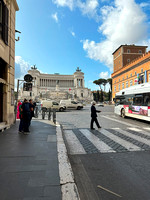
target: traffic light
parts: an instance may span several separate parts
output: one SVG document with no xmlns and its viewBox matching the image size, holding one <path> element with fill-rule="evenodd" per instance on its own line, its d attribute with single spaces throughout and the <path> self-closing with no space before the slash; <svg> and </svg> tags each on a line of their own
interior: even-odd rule
<svg viewBox="0 0 150 200">
<path fill-rule="evenodd" d="M 23 86 L 23 91 L 32 91 L 32 83 L 24 83 Z"/>
</svg>

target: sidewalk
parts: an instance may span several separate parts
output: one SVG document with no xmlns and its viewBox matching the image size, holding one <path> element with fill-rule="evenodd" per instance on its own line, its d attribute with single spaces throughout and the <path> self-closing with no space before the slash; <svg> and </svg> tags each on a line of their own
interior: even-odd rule
<svg viewBox="0 0 150 200">
<path fill-rule="evenodd" d="M 19 121 L 14 125 L 10 128 L 0 133 L 0 199 L 3 200 L 62 200 L 61 186 L 60 184 L 59 169 L 57 151 L 56 126 L 45 123 L 47 120 L 40 121 L 36 120 L 32 120 L 32 123 L 30 127 L 30 134 L 28 135 L 18 134 Z"/>
</svg>

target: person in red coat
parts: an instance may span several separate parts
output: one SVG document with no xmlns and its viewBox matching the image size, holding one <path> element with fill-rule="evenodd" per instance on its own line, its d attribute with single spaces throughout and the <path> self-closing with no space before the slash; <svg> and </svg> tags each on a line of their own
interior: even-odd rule
<svg viewBox="0 0 150 200">
<path fill-rule="evenodd" d="M 19 119 L 21 118 L 19 116 L 20 114 L 19 108 L 21 104 L 22 104 L 20 100 L 18 100 L 17 109 L 17 114 L 16 118 Z"/>
</svg>

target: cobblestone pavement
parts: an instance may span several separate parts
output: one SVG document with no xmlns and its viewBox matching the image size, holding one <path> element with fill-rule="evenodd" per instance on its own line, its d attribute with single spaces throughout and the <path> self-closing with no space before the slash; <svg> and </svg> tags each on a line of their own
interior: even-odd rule
<svg viewBox="0 0 150 200">
<path fill-rule="evenodd" d="M 103 112 L 98 117 L 99 122 L 102 126 L 102 129 L 98 130 L 91 131 L 89 128 L 90 120 L 90 105 L 84 108 L 84 110 L 78 111 L 68 111 L 64 113 L 57 113 L 57 119 L 62 125 L 64 131 L 64 135 L 67 143 L 70 154 L 84 154 L 116 152 L 135 151 L 139 151 L 150 150 L 150 131 L 149 124 L 144 122 L 131 119 L 123 119 L 118 116 L 114 115 L 113 110 L 113 106 L 108 106 L 97 108 Z"/>
</svg>

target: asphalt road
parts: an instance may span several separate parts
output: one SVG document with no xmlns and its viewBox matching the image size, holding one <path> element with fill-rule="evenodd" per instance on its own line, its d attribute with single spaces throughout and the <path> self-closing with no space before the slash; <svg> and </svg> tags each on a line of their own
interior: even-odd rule
<svg viewBox="0 0 150 200">
<path fill-rule="evenodd" d="M 127 200 L 150 200 L 150 155 L 149 157 L 150 149 L 150 130 L 149 123 L 137 120 L 131 118 L 123 119 L 119 116 L 115 116 L 113 112 L 114 107 L 112 106 L 96 107 L 103 112 L 98 115 L 98 119 L 102 127 L 101 131 L 97 130 L 92 131 L 89 129 L 90 125 L 90 104 L 82 110 L 75 110 L 57 113 L 57 121 L 61 123 L 63 128 L 64 137 L 68 151 L 69 158 L 71 163 L 81 200 L 116 200 L 120 199 Z"/>
</svg>

